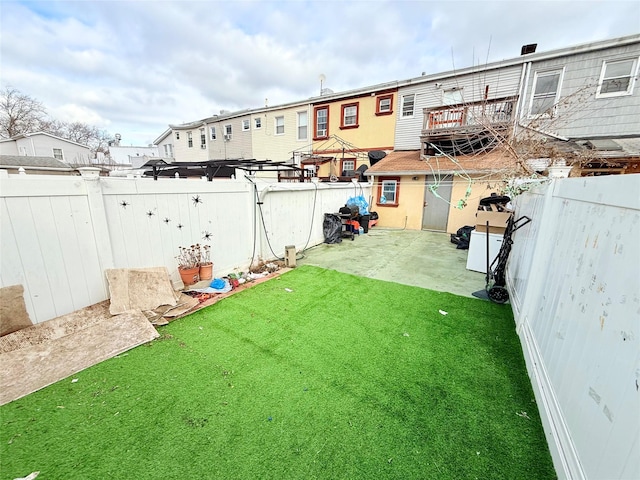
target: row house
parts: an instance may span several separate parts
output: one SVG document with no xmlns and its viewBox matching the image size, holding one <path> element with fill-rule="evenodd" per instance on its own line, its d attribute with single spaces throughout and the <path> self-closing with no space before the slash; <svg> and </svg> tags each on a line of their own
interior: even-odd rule
<svg viewBox="0 0 640 480">
<path fill-rule="evenodd" d="M 395 150 L 367 171 L 376 184 L 374 202 L 382 226 L 454 232 L 463 225 L 473 225 L 479 200 L 502 187 L 504 179 L 523 174 L 541 173 L 556 162 L 574 164 L 572 175 L 584 175 L 640 172 L 640 96 L 635 86 L 640 55 L 640 34 L 542 53 L 530 53 L 533 46 L 524 46 L 521 57 L 451 72 L 419 77 L 398 84 L 398 113 L 395 126 Z"/>
<path fill-rule="evenodd" d="M 92 161 L 92 155 L 89 147 L 45 132 L 34 132 L 32 133 L 21 134 L 10 138 L 0 140 L 0 155 L 40 157 L 48 157 L 64 163 L 71 166 L 84 166 L 91 165 Z"/>
<path fill-rule="evenodd" d="M 396 116 L 397 82 L 337 94 L 330 93 L 311 99 L 311 108 L 313 113 L 312 148 L 311 156 L 302 160 L 305 164 L 314 166 L 318 177 L 322 180 L 337 181 L 349 181 L 353 178 L 360 177 L 359 173 L 370 167 L 370 152 L 391 152 L 394 147 L 394 129 Z"/>
<path fill-rule="evenodd" d="M 636 84 L 640 54 L 640 34 L 535 54 L 535 45 L 523 46 L 520 57 L 342 92 L 321 91 L 321 95 L 300 102 L 225 113 L 187 124 L 173 125 L 156 140 L 161 156 L 187 162 L 224 159 L 250 159 L 282 161 L 307 168 L 323 181 L 346 181 L 367 178 L 375 184 L 370 208 L 378 212 L 380 226 L 454 232 L 463 225 L 472 225 L 480 199 L 502 189 L 506 178 L 545 172 L 549 165 L 563 161 L 575 165 L 571 175 L 640 172 L 640 97 Z"/>
</svg>

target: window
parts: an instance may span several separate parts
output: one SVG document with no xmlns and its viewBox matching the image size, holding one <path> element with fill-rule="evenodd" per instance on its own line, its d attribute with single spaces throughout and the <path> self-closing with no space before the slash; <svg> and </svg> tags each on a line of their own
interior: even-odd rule
<svg viewBox="0 0 640 480">
<path fill-rule="evenodd" d="M 399 197 L 399 187 L 400 177 L 380 177 L 378 187 L 377 206 L 397 206 Z"/>
<path fill-rule="evenodd" d="M 201 129 L 200 130 L 200 143 L 201 149 L 206 149 L 206 138 L 205 129 L 203 128 Z"/>
<path fill-rule="evenodd" d="M 231 137 L 232 133 L 232 125 L 225 125 L 225 135 L 228 135 L 226 136 Z"/>
<path fill-rule="evenodd" d="M 165 157 L 168 158 L 173 158 L 173 148 L 172 144 L 166 144 L 164 145 L 164 149 Z"/>
<path fill-rule="evenodd" d="M 393 95 L 385 95 L 379 96 L 377 98 L 376 115 L 388 115 L 393 113 L 392 111 Z"/>
<path fill-rule="evenodd" d="M 177 132 L 176 130 L 175 135 L 176 140 L 179 140 L 180 138 L 180 132 Z"/>
<path fill-rule="evenodd" d="M 217 127 L 213 126 L 211 127 L 210 128 L 210 134 L 211 140 L 216 140 L 217 136 L 216 132 L 216 128 Z"/>
<path fill-rule="evenodd" d="M 597 98 L 627 95 L 632 94 L 637 70 L 637 59 L 628 59 L 617 61 L 604 61 L 596 95 Z"/>
<path fill-rule="evenodd" d="M 411 117 L 414 115 L 414 111 L 415 95 L 411 94 L 412 95 L 402 95 L 402 105 L 401 107 L 402 117 Z"/>
<path fill-rule="evenodd" d="M 246 131 L 250 130 L 250 120 L 248 119 L 244 119 L 246 120 L 242 120 L 242 131 Z"/>
<path fill-rule="evenodd" d="M 557 102 L 562 71 L 553 71 L 551 72 L 536 73 L 534 77 L 533 92 L 529 111 L 529 115 L 533 116 L 542 115 L 552 116 L 554 113 L 554 106 Z"/>
<path fill-rule="evenodd" d="M 53 156 L 58 160 L 64 160 L 63 155 L 63 150 L 58 148 L 53 148 Z"/>
<path fill-rule="evenodd" d="M 340 127 L 341 129 L 350 128 L 358 128 L 358 103 L 351 104 L 342 105 L 342 123 Z"/>
<path fill-rule="evenodd" d="M 463 93 L 462 88 L 456 88 L 458 87 L 446 90 L 443 90 L 442 101 L 443 105 L 455 105 L 463 103 Z"/>
<path fill-rule="evenodd" d="M 279 117 L 275 117 L 275 133 L 276 135 L 280 135 L 284 134 L 284 116 L 277 116 Z"/>
<path fill-rule="evenodd" d="M 355 176 L 355 159 L 344 159 L 342 160 L 341 171 L 341 175 L 344 176 L 351 177 Z"/>
<path fill-rule="evenodd" d="M 193 147 L 193 141 L 192 132 L 187 132 L 188 146 L 189 148 Z"/>
<path fill-rule="evenodd" d="M 307 140 L 308 114 L 305 110 L 302 112 L 297 112 L 297 140 Z"/>
<path fill-rule="evenodd" d="M 315 109 L 315 135 L 314 139 L 322 139 L 328 137 L 328 123 L 329 111 L 328 107 L 319 107 Z"/>
<path fill-rule="evenodd" d="M 256 129 L 260 129 L 262 126 L 261 118 L 259 117 L 258 117 L 254 119 L 255 130 Z"/>
</svg>

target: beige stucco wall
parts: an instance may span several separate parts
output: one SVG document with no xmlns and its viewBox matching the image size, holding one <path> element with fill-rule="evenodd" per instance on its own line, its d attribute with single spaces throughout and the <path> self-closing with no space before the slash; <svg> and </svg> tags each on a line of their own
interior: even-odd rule
<svg viewBox="0 0 640 480">
<path fill-rule="evenodd" d="M 417 176 L 417 180 L 413 180 L 413 176 L 400 176 L 399 192 L 399 202 L 398 206 L 387 206 L 377 204 L 378 196 L 378 187 L 379 183 L 377 179 L 372 191 L 374 196 L 370 210 L 378 212 L 379 217 L 378 226 L 385 228 L 396 228 L 416 230 L 420 230 L 422 225 L 422 208 L 424 202 L 425 186 L 425 176 Z"/>
<path fill-rule="evenodd" d="M 469 185 L 467 180 L 456 177 L 453 182 L 450 211 L 449 212 L 447 232 L 454 233 L 463 226 L 468 225 L 472 226 L 476 224 L 475 218 L 480 199 L 490 196 L 492 192 L 499 193 L 498 189 L 501 185 L 499 176 L 479 179 L 474 179 L 471 185 L 471 193 L 469 197 L 466 201 L 467 205 L 463 209 L 455 208 L 459 200 L 464 199 L 466 191 Z"/>
<path fill-rule="evenodd" d="M 317 104 L 310 110 L 311 130 L 315 129 L 315 107 L 329 106 L 329 122 L 328 135 L 336 135 L 356 148 L 365 151 L 382 149 L 383 150 L 392 150 L 394 143 L 396 115 L 395 111 L 388 115 L 382 115 L 376 116 L 377 100 L 378 96 L 393 95 L 392 106 L 396 103 L 397 92 L 384 91 L 374 95 L 368 94 L 354 98 L 338 99 L 322 104 Z M 358 128 L 352 128 L 340 129 L 342 118 L 342 106 L 358 103 Z M 318 140 L 313 143 L 314 152 L 322 154 L 323 150 L 331 149 L 339 151 L 341 145 L 331 145 L 335 142 L 329 140 Z"/>
</svg>

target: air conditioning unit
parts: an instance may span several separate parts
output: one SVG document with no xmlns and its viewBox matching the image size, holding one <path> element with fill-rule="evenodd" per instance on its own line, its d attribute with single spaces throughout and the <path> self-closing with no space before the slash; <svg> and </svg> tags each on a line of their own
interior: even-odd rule
<svg viewBox="0 0 640 480">
<path fill-rule="evenodd" d="M 231 140 L 231 136 L 232 138 L 231 134 L 224 134 L 224 140 L 227 141 Z"/>
<path fill-rule="evenodd" d="M 206 149 L 207 148 L 206 145 L 202 144 L 201 145 L 201 149 Z"/>
<path fill-rule="evenodd" d="M 327 131 L 326 129 L 322 129 L 317 131 L 317 136 L 319 137 L 323 137 L 327 136 Z"/>
</svg>

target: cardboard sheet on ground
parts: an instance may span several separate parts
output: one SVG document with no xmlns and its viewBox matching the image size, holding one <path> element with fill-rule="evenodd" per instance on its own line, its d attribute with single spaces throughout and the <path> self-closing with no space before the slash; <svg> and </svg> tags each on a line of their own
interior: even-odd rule
<svg viewBox="0 0 640 480">
<path fill-rule="evenodd" d="M 166 267 L 153 267 L 151 268 L 129 269 L 106 269 L 106 276 L 109 284 L 110 296 L 110 313 L 114 315 L 138 308 L 143 311 L 152 310 L 162 305 L 176 306 L 178 296 L 173 289 Z"/>
<path fill-rule="evenodd" d="M 32 322 L 26 309 L 26 305 L 24 299 L 24 289 L 23 285 L 15 285 L 0 288 L 0 337 L 32 325 Z"/>
<path fill-rule="evenodd" d="M 155 329 L 141 312 L 136 309 L 113 317 L 109 315 L 98 317 L 96 322 L 85 322 L 83 329 L 78 327 L 84 320 L 74 324 L 71 319 L 75 318 L 74 314 L 59 318 L 49 327 L 46 322 L 1 338 L 8 345 L 13 345 L 18 348 L 0 353 L 0 406 L 38 390 L 89 367 L 151 340 L 159 336 Z M 39 336 L 32 331 L 25 334 L 25 330 L 43 328 L 45 333 Z M 8 338 L 13 335 L 20 335 L 25 344 L 21 349 L 19 340 Z M 64 318 L 70 322 L 67 330 Z"/>
</svg>

